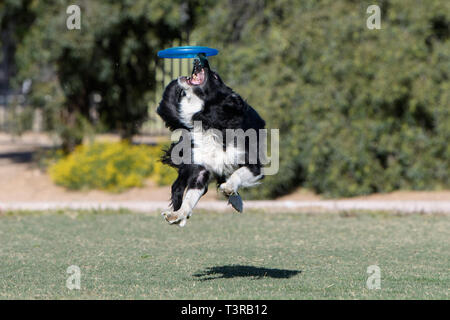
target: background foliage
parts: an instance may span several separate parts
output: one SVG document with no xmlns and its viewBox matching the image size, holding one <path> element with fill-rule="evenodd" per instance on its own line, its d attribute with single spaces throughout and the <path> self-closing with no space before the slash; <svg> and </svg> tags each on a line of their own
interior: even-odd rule
<svg viewBox="0 0 450 320">
<path fill-rule="evenodd" d="M 148 101 L 154 101 L 156 52 L 176 39 L 182 38 L 192 24 L 203 1 L 192 1 L 188 2 L 155 0 L 97 1 L 76 1 L 81 10 L 81 30 L 69 31 L 66 26 L 67 13 L 66 9 L 72 2 L 63 0 L 29 1 L 23 0 L 19 2 L 10 1 L 5 5 L 10 17 L 10 21 L 26 12 L 31 18 L 26 21 L 26 31 L 17 47 L 16 57 L 19 70 L 17 78 L 18 82 L 28 79 L 34 80 L 29 101 L 35 106 L 44 108 L 48 126 L 56 130 L 63 139 L 65 149 L 69 151 L 82 141 L 83 136 L 88 129 L 94 125 L 101 129 L 118 131 L 125 139 L 137 133 L 141 125 L 148 118 Z M 92 114 L 94 110 L 100 116 L 97 124 Z"/>
<path fill-rule="evenodd" d="M 301 185 L 330 196 L 349 196 L 402 189 L 428 189 L 450 187 L 450 80 L 450 1 L 376 1 L 382 9 L 381 30 L 369 30 L 366 26 L 366 9 L 374 1 L 307 1 L 278 0 L 274 1 L 220 1 L 196 29 L 193 37 L 197 42 L 220 48 L 222 54 L 212 59 L 212 63 L 227 82 L 249 101 L 263 116 L 271 128 L 280 128 L 281 144 L 281 168 L 277 175 L 268 177 L 253 195 L 262 198 L 282 195 Z"/>
<path fill-rule="evenodd" d="M 78 1 L 82 11 L 82 30 L 68 33 L 65 27 L 67 0 L 7 0 L 0 4 L 0 24 L 3 28 L 14 24 L 14 35 L 17 47 L 17 84 L 28 78 L 34 80 L 29 99 L 33 105 L 44 109 L 48 125 L 60 134 L 68 151 L 80 142 L 85 134 L 94 130 L 119 131 L 125 139 L 136 133 L 147 115 L 148 101 L 153 101 L 155 89 L 154 70 L 156 51 L 191 30 L 191 43 L 216 47 L 222 52 L 210 60 L 226 82 L 244 97 L 267 121 L 269 128 L 279 128 L 281 138 L 280 171 L 277 175 L 266 177 L 264 183 L 249 195 L 262 198 L 281 196 L 302 185 L 329 196 L 349 196 L 402 189 L 437 189 L 450 187 L 450 80 L 450 2 L 446 0 L 359 1 L 347 0 L 278 0 L 170 1 L 166 0 Z M 382 9 L 381 30 L 370 30 L 366 27 L 367 7 L 377 3 Z M 95 104 L 99 119 L 96 123 L 89 112 L 95 93 L 103 98 Z"/>
</svg>

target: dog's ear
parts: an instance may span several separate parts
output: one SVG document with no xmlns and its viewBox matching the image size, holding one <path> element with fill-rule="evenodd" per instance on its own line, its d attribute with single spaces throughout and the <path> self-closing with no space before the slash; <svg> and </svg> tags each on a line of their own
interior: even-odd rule
<svg viewBox="0 0 450 320">
<path fill-rule="evenodd" d="M 179 87 L 177 79 L 172 81 L 172 82 L 168 84 L 164 91 L 162 99 L 158 106 L 156 111 L 158 115 L 162 118 L 166 126 L 172 131 L 181 128 L 187 128 L 180 120 L 177 98 L 179 93 L 182 89 Z"/>
<path fill-rule="evenodd" d="M 209 75 L 213 77 L 215 79 L 222 83 L 223 83 L 223 82 L 220 76 L 214 71 L 210 69 L 209 70 Z"/>
<path fill-rule="evenodd" d="M 233 109 L 237 111 L 242 110 L 244 109 L 246 104 L 245 103 L 243 99 L 237 94 L 233 92 L 233 93 L 228 95 L 223 102 L 223 106 L 226 108 Z"/>
</svg>

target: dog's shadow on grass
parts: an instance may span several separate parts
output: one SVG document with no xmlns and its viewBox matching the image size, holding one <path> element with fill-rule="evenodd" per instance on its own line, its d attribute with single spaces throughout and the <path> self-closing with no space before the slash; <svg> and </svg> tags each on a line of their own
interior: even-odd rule
<svg viewBox="0 0 450 320">
<path fill-rule="evenodd" d="M 270 278 L 285 279 L 290 278 L 302 272 L 301 270 L 290 270 L 271 268 L 265 268 L 252 266 L 238 265 L 227 265 L 225 266 L 217 266 L 208 268 L 204 271 L 193 275 L 194 277 L 199 278 L 200 281 L 204 281 L 218 279 L 225 279 L 241 277 L 249 277 L 259 279 L 266 278 Z"/>
</svg>

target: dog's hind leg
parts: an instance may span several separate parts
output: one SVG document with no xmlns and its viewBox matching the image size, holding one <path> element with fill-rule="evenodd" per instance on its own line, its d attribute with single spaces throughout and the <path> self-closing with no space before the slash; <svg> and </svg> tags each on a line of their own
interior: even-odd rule
<svg viewBox="0 0 450 320">
<path fill-rule="evenodd" d="M 177 224 L 182 227 L 186 224 L 186 220 L 191 216 L 193 208 L 195 207 L 201 197 L 206 193 L 210 175 L 209 171 L 202 166 L 197 165 L 193 165 L 189 167 L 189 176 L 187 182 L 187 189 L 180 207 L 179 207 L 177 211 L 174 205 L 175 212 L 168 212 L 162 213 L 167 221 L 172 224 Z"/>
<path fill-rule="evenodd" d="M 172 184 L 171 189 L 171 205 L 173 210 L 176 211 L 181 207 L 183 199 L 183 196 L 188 183 L 189 176 L 186 170 L 180 169 L 178 173 L 178 176 L 174 183 Z"/>
<path fill-rule="evenodd" d="M 243 166 L 232 173 L 230 177 L 223 183 L 219 186 L 219 190 L 227 196 L 237 193 L 238 189 L 241 187 L 250 187 L 258 184 L 258 182 L 263 176 L 261 172 L 261 169 L 259 165 L 247 165 Z"/>
</svg>

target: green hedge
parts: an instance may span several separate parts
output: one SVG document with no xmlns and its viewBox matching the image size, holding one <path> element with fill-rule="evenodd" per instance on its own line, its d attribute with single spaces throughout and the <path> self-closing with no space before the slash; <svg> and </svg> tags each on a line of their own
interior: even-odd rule
<svg viewBox="0 0 450 320">
<path fill-rule="evenodd" d="M 251 194 L 256 197 L 275 197 L 289 192 L 299 186 L 307 187 L 327 196 L 350 196 L 403 189 L 437 189 L 450 187 L 450 40 L 450 2 L 445 0 L 427 1 L 289 1 L 233 1 L 234 7 L 227 2 L 219 2 L 192 35 L 198 43 L 220 48 L 221 54 L 211 59 L 211 65 L 219 71 L 226 83 L 238 91 L 267 120 L 269 128 L 280 128 L 281 146 L 280 173 L 267 177 L 262 185 Z M 367 7 L 377 3 L 382 9 L 381 30 L 366 29 Z"/>
</svg>

